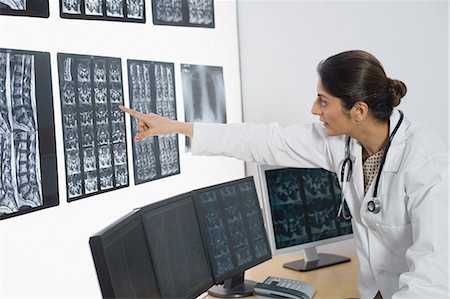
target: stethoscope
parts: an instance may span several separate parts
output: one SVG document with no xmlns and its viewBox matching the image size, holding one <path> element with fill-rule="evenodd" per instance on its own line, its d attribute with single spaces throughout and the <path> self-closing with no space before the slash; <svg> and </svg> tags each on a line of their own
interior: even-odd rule
<svg viewBox="0 0 450 299">
<path fill-rule="evenodd" d="M 346 141 L 345 152 L 345 158 L 342 165 L 341 170 L 340 179 L 342 187 L 342 193 L 341 202 L 338 211 L 337 215 L 338 219 L 341 215 L 346 220 L 351 220 L 351 215 L 345 213 L 344 208 L 345 196 L 348 184 L 352 175 L 353 168 L 353 164 L 350 153 L 350 145 L 351 137 L 349 136 Z M 374 214 L 378 214 L 381 210 L 382 206 L 381 201 L 377 198 L 378 192 L 378 187 L 382 171 L 390 145 L 403 120 L 404 115 L 402 111 L 398 110 L 400 118 L 391 134 L 388 139 L 382 159 L 380 163 L 379 169 L 375 180 L 375 184 L 372 198 L 367 204 L 367 210 Z"/>
</svg>

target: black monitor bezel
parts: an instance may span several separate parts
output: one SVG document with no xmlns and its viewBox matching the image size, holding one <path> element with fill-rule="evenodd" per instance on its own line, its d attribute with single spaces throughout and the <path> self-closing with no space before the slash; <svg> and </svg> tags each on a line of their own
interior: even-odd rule
<svg viewBox="0 0 450 299">
<path fill-rule="evenodd" d="M 135 221 L 139 221 L 142 228 L 143 229 L 141 214 L 139 209 L 135 209 L 121 217 L 109 225 L 90 237 L 89 242 L 90 247 L 101 291 L 104 298 L 118 298 L 115 294 L 108 265 L 104 251 L 104 240 L 111 237 L 118 231 L 129 225 Z M 144 241 L 147 246 L 147 250 L 152 263 L 151 265 L 154 277 L 157 278 L 153 267 L 153 261 L 151 258 L 151 253 L 148 247 L 146 238 Z M 158 293 L 160 293 L 159 286 L 157 283 Z"/>
<path fill-rule="evenodd" d="M 195 211 L 194 211 L 196 216 L 198 225 L 201 235 L 202 243 L 207 262 L 210 275 L 210 280 L 207 282 L 200 288 L 187 295 L 185 298 L 194 298 L 199 296 L 208 290 L 212 286 L 214 285 L 213 275 L 209 256 L 204 240 L 200 224 L 198 220 L 197 210 L 195 209 L 194 192 L 191 191 L 168 198 L 139 208 L 141 214 L 142 220 L 142 224 L 145 232 L 144 216 L 147 212 L 159 209 L 177 202 L 184 200 L 188 200 L 187 198 L 191 198 Z M 154 258 L 151 251 L 149 247 L 151 259 L 153 264 Z M 156 279 L 158 282 L 158 286 L 160 286 L 159 279 L 155 272 Z M 185 275 L 189 275 L 188 273 Z"/>
<path fill-rule="evenodd" d="M 203 239 L 204 241 L 204 245 L 206 246 L 208 255 L 210 259 L 210 264 L 215 284 L 221 284 L 226 280 L 255 266 L 268 260 L 272 258 L 272 254 L 269 241 L 267 236 L 267 232 L 264 221 L 261 206 L 257 194 L 254 179 L 252 175 L 247 177 L 222 183 L 198 189 L 193 192 L 195 197 L 194 202 L 197 212 L 197 216 L 199 213 L 198 194 L 212 190 L 220 189 L 221 188 L 232 185 L 237 185 L 242 183 L 249 182 L 252 184 L 253 188 L 254 197 L 257 201 L 260 211 L 258 214 L 260 219 L 261 224 L 263 225 L 264 237 L 267 249 L 267 254 L 263 256 L 253 260 L 249 263 L 243 265 L 225 274 L 217 275 L 217 270 L 215 265 L 212 261 L 210 252 L 212 252 L 211 246 L 209 244 L 208 239 L 208 235 L 206 231 L 206 226 L 203 220 L 198 216 Z"/>
</svg>

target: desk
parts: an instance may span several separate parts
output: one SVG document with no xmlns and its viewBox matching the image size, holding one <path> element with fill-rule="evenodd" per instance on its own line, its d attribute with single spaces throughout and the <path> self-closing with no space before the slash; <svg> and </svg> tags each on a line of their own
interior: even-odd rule
<svg viewBox="0 0 450 299">
<path fill-rule="evenodd" d="M 294 270 L 287 269 L 282 266 L 284 263 L 293 261 L 303 258 L 300 256 L 275 256 L 269 260 L 246 271 L 245 276 L 246 279 L 261 282 L 265 280 L 268 276 L 274 276 L 305 281 L 312 284 L 317 290 L 317 292 L 313 299 L 330 298 L 335 298 L 339 299 L 350 298 L 359 298 L 359 293 L 357 289 L 357 281 L 359 270 L 358 260 L 356 256 L 352 256 L 350 262 L 344 263 L 306 272 L 298 272 Z M 216 298 L 209 295 L 207 298 Z"/>
</svg>

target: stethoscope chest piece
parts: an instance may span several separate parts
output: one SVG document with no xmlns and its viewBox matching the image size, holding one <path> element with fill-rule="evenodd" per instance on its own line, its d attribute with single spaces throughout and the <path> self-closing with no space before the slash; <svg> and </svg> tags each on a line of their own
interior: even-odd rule
<svg viewBox="0 0 450 299">
<path fill-rule="evenodd" d="M 378 214 L 381 210 L 381 202 L 378 198 L 374 198 L 376 199 L 371 200 L 367 203 L 367 207 L 368 211 L 373 212 L 371 213 Z"/>
</svg>

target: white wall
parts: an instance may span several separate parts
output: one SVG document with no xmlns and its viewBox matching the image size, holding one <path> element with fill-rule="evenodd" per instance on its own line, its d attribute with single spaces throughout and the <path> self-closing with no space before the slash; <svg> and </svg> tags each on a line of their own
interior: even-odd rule
<svg viewBox="0 0 450 299">
<path fill-rule="evenodd" d="M 0 47 L 5 48 L 48 51 L 52 54 L 52 71 L 58 158 L 60 206 L 0 221 L 0 298 L 97 298 L 101 296 L 88 244 L 88 237 L 132 209 L 189 190 L 243 176 L 242 163 L 232 159 L 194 157 L 180 152 L 181 174 L 164 179 L 103 194 L 70 203 L 66 202 L 62 136 L 56 61 L 56 53 L 60 52 L 121 57 L 123 70 L 127 58 L 175 62 L 178 118 L 184 119 L 179 63 L 223 65 L 228 122 L 241 121 L 239 74 L 235 0 L 215 0 L 216 29 L 152 26 L 150 5 L 151 1 L 147 0 L 147 24 L 59 19 L 58 1 L 50 0 L 50 19 L 0 16 Z M 409 118 L 427 123 L 448 140 L 448 5 L 446 1 L 403 1 L 399 2 L 383 1 L 372 2 L 364 1 L 274 1 L 238 0 L 243 107 L 245 121 L 260 122 L 277 121 L 284 125 L 315 120 L 309 111 L 315 96 L 316 79 L 315 68 L 319 61 L 340 51 L 357 48 L 370 51 L 382 61 L 389 75 L 402 80 L 408 85 L 409 91 L 401 106 Z M 353 253 L 352 242 L 343 243 L 322 250 L 342 253 Z M 128 88 L 124 84 L 125 102 L 128 103 Z"/>
<path fill-rule="evenodd" d="M 402 80 L 408 86 L 408 92 L 400 107 L 411 121 L 422 122 L 434 129 L 448 142 L 448 1 L 328 1 L 238 0 L 238 15 L 244 122 L 278 122 L 283 125 L 318 121 L 310 112 L 312 103 L 315 99 L 317 78 L 316 69 L 318 62 L 334 54 L 351 49 L 361 49 L 371 52 L 381 61 L 388 76 Z M 352 241 L 347 241 L 321 249 L 348 253 L 354 252 Z M 251 164 L 246 168 L 249 174 L 255 174 L 255 166 Z"/>
<path fill-rule="evenodd" d="M 215 29 L 152 25 L 151 0 L 146 1 L 147 22 L 142 24 L 102 21 L 69 20 L 59 18 L 59 1 L 50 0 L 50 19 L 24 17 L 0 16 L 0 47 L 5 48 L 45 51 L 50 52 L 51 60 L 58 163 L 60 202 L 59 206 L 0 221 L 0 298 L 99 298 L 101 295 L 88 243 L 89 237 L 118 218 L 135 208 L 201 187 L 239 178 L 244 176 L 244 163 L 229 158 L 195 157 L 184 153 L 184 138 L 179 137 L 181 174 L 136 186 L 133 185 L 132 156 L 129 121 L 127 116 L 127 125 L 130 180 L 130 187 L 67 203 L 65 189 L 65 177 L 59 90 L 56 56 L 57 52 L 122 57 L 122 63 L 125 103 L 129 103 L 126 68 L 126 59 L 136 59 L 171 62 L 175 63 L 175 76 L 178 119 L 184 119 L 180 64 L 184 63 L 223 66 L 227 112 L 227 119 L 234 122 L 242 120 L 236 13 L 236 1 L 215 0 Z"/>
</svg>

